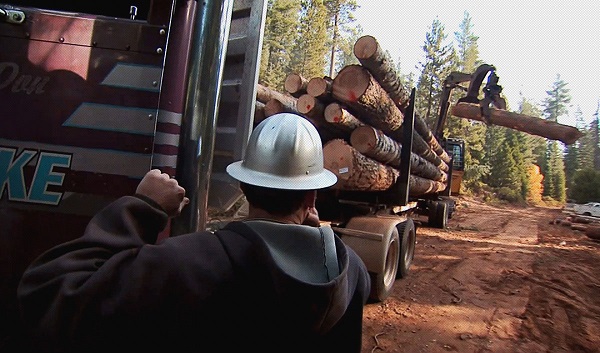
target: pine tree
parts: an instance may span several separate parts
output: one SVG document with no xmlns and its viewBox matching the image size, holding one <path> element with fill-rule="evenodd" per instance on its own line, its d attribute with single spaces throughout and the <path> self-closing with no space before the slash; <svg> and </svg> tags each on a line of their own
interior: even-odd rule
<svg viewBox="0 0 600 353">
<path fill-rule="evenodd" d="M 547 91 L 546 92 L 548 96 L 544 102 L 544 108 L 543 112 L 547 120 L 557 122 L 558 118 L 568 113 L 568 105 L 571 101 L 571 97 L 569 93 L 570 90 L 566 87 L 567 83 L 561 79 L 560 74 L 557 74 L 556 79 L 552 86 L 551 90 Z"/>
<path fill-rule="evenodd" d="M 580 150 L 580 142 L 576 141 L 575 143 L 565 146 L 564 155 L 565 172 L 567 189 L 568 190 L 571 186 L 573 177 L 576 171 L 580 169 L 579 163 L 580 157 L 579 158 Z M 579 106 L 575 113 L 575 118 L 577 127 L 581 126 L 583 121 L 583 114 Z"/>
<path fill-rule="evenodd" d="M 557 141 L 548 141 L 545 170 L 542 170 L 544 175 L 544 195 L 552 197 L 555 200 L 563 202 L 566 200 L 566 180 L 562 152 Z M 547 120 L 557 122 L 559 117 L 568 113 L 568 105 L 571 99 L 566 83 L 557 75 L 556 79 L 550 91 L 545 92 L 549 95 L 544 102 L 544 114 Z"/>
<path fill-rule="evenodd" d="M 439 107 L 440 97 L 444 80 L 454 68 L 455 58 L 455 53 L 451 44 L 444 44 L 446 37 L 443 24 L 436 18 L 431 25 L 422 48 L 425 53 L 424 61 L 420 62 L 421 72 L 417 85 L 417 104 L 416 111 L 432 128 L 439 113 Z"/>
<path fill-rule="evenodd" d="M 546 148 L 547 142 L 545 138 L 537 136 L 531 135 L 527 135 L 530 142 L 533 159 L 533 163 L 539 166 L 543 170 L 546 163 Z M 539 108 L 528 100 L 525 97 L 521 96 L 521 100 L 519 106 L 518 112 L 521 114 L 536 117 L 541 117 L 542 114 Z"/>
<path fill-rule="evenodd" d="M 358 25 L 351 30 L 349 30 L 344 36 L 340 37 L 339 48 L 337 54 L 333 76 L 329 77 L 335 77 L 340 70 L 344 67 L 348 65 L 355 64 L 359 64 L 358 60 L 354 54 L 354 45 L 358 39 L 362 36 L 363 32 L 362 26 Z"/>
<path fill-rule="evenodd" d="M 478 44 L 477 43 L 479 37 L 474 34 L 472 30 L 473 26 L 471 22 L 472 19 L 467 11 L 465 10 L 463 20 L 459 26 L 460 31 L 454 33 L 458 49 L 457 51 L 458 61 L 458 70 L 465 73 L 472 73 L 481 63 L 479 56 Z"/>
<path fill-rule="evenodd" d="M 353 13 L 358 7 L 356 0 L 325 0 L 324 4 L 327 9 L 328 19 L 327 29 L 330 37 L 330 46 L 329 67 L 328 76 L 334 77 L 337 62 L 336 57 L 344 54 L 348 49 L 348 37 L 355 34 L 355 27 L 349 26 L 356 20 Z"/>
<path fill-rule="evenodd" d="M 307 78 L 323 76 L 325 72 L 326 56 L 328 52 L 327 23 L 327 10 L 324 4 L 323 0 L 302 0 L 299 32 L 297 34 L 297 40 L 294 47 L 290 68 L 290 71 L 296 72 Z"/>
<path fill-rule="evenodd" d="M 594 153 L 593 128 L 594 121 L 592 121 L 587 127 L 584 122 L 580 128 L 578 125 L 578 129 L 583 132 L 583 136 L 577 140 L 578 148 L 578 158 L 577 163 L 580 169 L 584 169 L 589 168 L 594 169 Z"/>
<path fill-rule="evenodd" d="M 598 107 L 594 116 L 595 117 L 591 124 L 590 130 L 591 140 L 593 147 L 593 164 L 595 170 L 600 170 L 600 101 Z"/>
<path fill-rule="evenodd" d="M 500 166 L 504 157 L 502 147 L 505 143 L 505 135 L 503 127 L 495 126 L 490 126 L 486 131 L 485 143 L 486 151 L 486 158 L 485 160 L 487 169 L 489 172 L 485 174 L 483 180 L 488 186 L 497 187 L 501 186 L 501 178 L 502 170 Z"/>
<path fill-rule="evenodd" d="M 465 152 L 465 173 L 463 177 L 463 183 L 467 189 L 477 189 L 480 185 L 481 179 L 487 169 L 482 167 L 485 156 L 485 152 L 484 145 L 487 126 L 480 122 L 449 116 L 447 120 L 447 124 L 446 129 L 449 136 L 460 138 L 465 140 L 466 151 Z M 456 64 L 457 70 L 466 73 L 473 73 L 481 62 L 479 58 L 478 41 L 479 37 L 474 34 L 472 29 L 473 27 L 469 13 L 465 11 L 463 19 L 459 27 L 460 31 L 454 33 L 457 46 L 457 60 Z M 450 102 L 455 103 L 458 99 L 457 95 L 463 95 L 464 92 L 454 91 Z"/>
<path fill-rule="evenodd" d="M 581 203 L 589 202 L 593 201 L 600 202 L 600 171 L 589 168 L 585 168 L 585 169 L 575 172 L 572 189 L 570 195 L 576 202 Z"/>
<path fill-rule="evenodd" d="M 279 90 L 283 90 L 283 83 L 285 78 L 288 73 L 290 60 L 290 53 L 289 49 L 294 45 L 297 31 L 300 3 L 296 0 L 269 0 L 267 7 L 267 14 L 266 18 L 260 69 L 260 82 L 264 85 Z"/>
</svg>

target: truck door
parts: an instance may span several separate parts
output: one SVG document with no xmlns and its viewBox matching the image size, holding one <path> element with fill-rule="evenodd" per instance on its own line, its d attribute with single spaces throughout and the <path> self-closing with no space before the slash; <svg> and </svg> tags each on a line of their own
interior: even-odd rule
<svg viewBox="0 0 600 353">
<path fill-rule="evenodd" d="M 25 267 L 41 252 L 56 244 L 81 235 L 89 217 L 118 196 L 132 193 L 140 179 L 151 167 L 168 29 L 172 3 L 168 1 L 138 1 L 138 7 L 99 1 L 20 1 L 5 5 L 0 1 L 0 139 L 0 351 L 10 351 L 10 347 L 3 347 L 17 336 L 16 286 Z"/>
</svg>

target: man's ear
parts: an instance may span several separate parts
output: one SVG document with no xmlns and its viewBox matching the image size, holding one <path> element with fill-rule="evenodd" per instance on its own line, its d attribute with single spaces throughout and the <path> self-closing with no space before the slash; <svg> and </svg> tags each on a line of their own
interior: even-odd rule
<svg viewBox="0 0 600 353">
<path fill-rule="evenodd" d="M 315 207 L 316 202 L 317 192 L 316 190 L 311 190 L 307 192 L 306 193 L 304 198 L 303 205 L 306 209 L 307 208 Z"/>
</svg>

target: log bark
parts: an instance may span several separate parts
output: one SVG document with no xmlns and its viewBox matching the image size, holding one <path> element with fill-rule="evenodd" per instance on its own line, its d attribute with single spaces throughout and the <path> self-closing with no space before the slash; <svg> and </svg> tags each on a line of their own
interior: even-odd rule
<svg viewBox="0 0 600 353">
<path fill-rule="evenodd" d="M 413 133 L 413 142 L 412 151 L 425 159 L 433 164 L 438 168 L 445 172 L 449 171 L 449 167 L 447 163 L 442 160 L 430 147 L 425 141 L 418 133 Z M 401 141 L 403 130 L 402 128 L 392 136 L 396 141 Z"/>
<path fill-rule="evenodd" d="M 395 102 L 402 111 L 408 106 L 410 97 L 408 90 L 403 86 L 394 66 L 393 62 L 388 52 L 384 51 L 374 37 L 366 35 L 360 38 L 356 41 L 353 49 L 354 53 L 361 65 L 367 68 Z"/>
<path fill-rule="evenodd" d="M 579 223 L 574 223 L 571 225 L 571 229 L 580 231 L 584 231 L 584 233 L 587 229 L 587 225 Z"/>
<path fill-rule="evenodd" d="M 366 124 L 377 128 L 388 134 L 393 132 L 399 130 L 404 120 L 404 115 L 392 100 L 387 93 L 374 78 L 367 68 L 357 65 L 347 65 L 338 73 L 333 82 L 333 94 L 334 98 L 350 107 L 359 117 Z"/>
<path fill-rule="evenodd" d="M 329 104 L 325 107 L 324 116 L 325 120 L 329 123 L 339 125 L 349 132 L 361 126 L 365 126 L 365 124 L 363 123 L 351 113 L 343 106 L 340 103 L 334 102 Z"/>
<path fill-rule="evenodd" d="M 316 98 L 311 96 L 308 94 L 304 94 L 298 98 L 297 104 L 298 112 L 313 124 L 318 130 L 322 140 L 324 142 L 337 138 L 347 138 L 350 132 L 336 124 L 331 124 L 326 121 L 324 117 L 325 105 Z"/>
<path fill-rule="evenodd" d="M 265 104 L 261 102 L 257 101 L 256 100 L 255 105 L 254 119 L 253 122 L 254 126 L 258 125 L 261 122 L 266 118 L 265 112 L 264 110 Z"/>
<path fill-rule="evenodd" d="M 281 93 L 277 91 L 263 85 L 257 83 L 257 89 L 256 100 L 265 104 L 272 99 L 276 99 L 283 103 L 287 106 L 296 106 L 297 98 L 287 95 Z"/>
<path fill-rule="evenodd" d="M 409 103 L 410 95 L 407 89 L 403 86 L 390 57 L 388 52 L 383 51 L 383 50 L 375 38 L 367 35 L 360 38 L 355 42 L 354 49 L 354 54 L 362 65 L 368 69 L 376 80 L 387 93 L 397 106 L 404 114 Z M 441 146 L 423 119 L 419 116 L 415 114 L 415 129 L 430 147 L 445 163 L 449 163 L 451 159 L 447 153 Z"/>
<path fill-rule="evenodd" d="M 322 101 L 329 103 L 333 100 L 332 91 L 333 79 L 329 77 L 325 76 L 326 77 L 314 77 L 309 80 L 306 89 L 306 93 Z"/>
<path fill-rule="evenodd" d="M 584 134 L 573 126 L 569 126 L 539 118 L 499 109 L 494 108 L 490 108 L 490 124 L 502 126 L 553 140 L 558 140 L 568 145 L 574 143 Z M 451 109 L 451 114 L 457 117 L 486 122 L 483 116 L 479 105 L 465 102 L 454 105 Z"/>
<path fill-rule="evenodd" d="M 338 182 L 331 187 L 335 189 L 355 191 L 384 191 L 390 189 L 395 183 L 400 174 L 398 170 L 390 166 L 381 163 L 373 159 L 366 157 L 345 141 L 340 139 L 334 139 L 325 144 L 323 148 L 324 160 L 324 166 L 338 177 Z M 445 187 L 443 183 L 419 177 L 411 174 L 409 177 L 409 194 L 414 196 L 442 191 Z"/>
<path fill-rule="evenodd" d="M 268 117 L 278 113 L 288 112 L 293 113 L 299 113 L 295 104 L 289 105 L 285 105 L 291 103 L 290 101 L 286 102 L 285 103 L 277 99 L 273 98 L 268 101 L 264 104 L 264 112 L 266 117 Z M 295 103 L 297 102 L 292 102 Z"/>
<path fill-rule="evenodd" d="M 350 142 L 352 146 L 365 156 L 396 168 L 400 168 L 402 145 L 389 137 L 381 131 L 369 126 L 363 126 L 357 128 L 351 133 Z M 424 178 L 447 183 L 448 178 L 448 174 L 442 171 L 431 163 L 413 152 L 411 152 L 410 158 L 411 166 L 410 173 Z"/>
<path fill-rule="evenodd" d="M 347 65 L 339 72 L 333 83 L 333 96 L 339 101 L 347 105 L 356 112 L 361 121 L 380 130 L 397 141 L 402 141 L 402 126 L 404 115 L 385 91 L 374 78 L 367 68 L 357 65 Z M 413 137 L 413 151 L 432 163 L 444 171 L 448 171 L 448 166 L 430 147 L 419 134 L 415 133 Z"/>
<path fill-rule="evenodd" d="M 294 97 L 297 98 L 306 93 L 307 91 L 307 87 L 309 80 L 297 73 L 291 73 L 286 76 L 284 83 L 284 89 Z"/>
<path fill-rule="evenodd" d="M 600 240 L 600 225 L 588 225 L 585 231 L 585 235 L 590 238 L 596 240 Z"/>
<path fill-rule="evenodd" d="M 426 123 L 419 115 L 415 114 L 414 125 L 415 129 L 423 139 L 430 147 L 446 164 L 450 162 L 451 158 L 448 154 L 442 147 L 429 128 Z"/>
</svg>

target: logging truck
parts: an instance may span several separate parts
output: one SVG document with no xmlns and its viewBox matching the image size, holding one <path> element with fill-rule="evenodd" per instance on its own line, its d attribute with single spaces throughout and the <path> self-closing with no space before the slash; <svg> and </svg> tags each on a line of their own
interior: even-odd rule
<svg viewBox="0 0 600 353">
<path fill-rule="evenodd" d="M 354 46 L 361 65 L 348 66 L 332 79 L 315 79 L 308 94 L 286 95 L 277 102 L 263 98 L 279 95 L 258 83 L 259 65 L 266 12 L 266 0 L 132 0 L 128 2 L 74 1 L 0 0 L 0 227 L 0 352 L 19 351 L 19 339 L 24 339 L 19 323 L 15 289 L 25 268 L 39 254 L 57 244 L 80 236 L 92 216 L 118 197 L 134 193 L 137 184 L 150 168 L 157 168 L 177 178 L 191 200 L 180 216 L 171 221 L 158 240 L 206 228 L 210 210 L 230 210 L 243 197 L 237 183 L 224 171 L 227 165 L 243 157 L 246 144 L 254 125 L 270 112 L 285 109 L 297 112 L 314 123 L 323 139 L 325 165 L 339 177 L 336 186 L 319 193 L 317 204 L 321 216 L 362 257 L 373 279 L 372 300 L 384 300 L 390 293 L 396 278 L 407 276 L 414 254 L 416 234 L 414 215 L 426 214 L 431 225 L 444 228 L 455 207 L 449 195 L 453 172 L 461 168 L 463 143 L 434 136 L 414 110 L 414 91 L 409 93 L 389 70 L 389 60 L 381 60 L 382 51 L 374 39 L 366 37 Z M 324 95 L 323 87 L 333 89 Z"/>
</svg>

